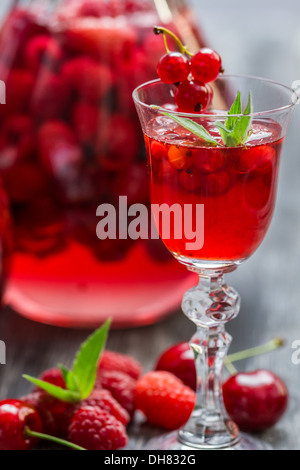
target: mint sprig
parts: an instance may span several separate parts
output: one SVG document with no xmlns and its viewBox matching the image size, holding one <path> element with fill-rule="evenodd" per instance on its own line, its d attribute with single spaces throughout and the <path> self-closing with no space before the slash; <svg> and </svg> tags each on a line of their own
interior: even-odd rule
<svg viewBox="0 0 300 470">
<path fill-rule="evenodd" d="M 235 147 L 245 143 L 249 135 L 252 120 L 250 115 L 252 112 L 252 99 L 251 92 L 249 92 L 248 102 L 244 112 L 242 112 L 241 99 L 241 95 L 239 91 L 235 100 L 228 113 L 228 116 L 224 124 L 219 121 L 215 123 L 215 126 L 219 128 L 221 136 L 225 146 L 230 147 Z"/>
<path fill-rule="evenodd" d="M 228 113 L 225 122 L 218 121 L 213 124 L 219 129 L 223 143 L 227 147 L 234 147 L 245 144 L 249 135 L 252 120 L 250 116 L 252 112 L 252 99 L 250 91 L 247 105 L 244 111 L 242 113 L 241 96 L 240 92 L 238 92 L 237 96 Z M 201 125 L 189 118 L 184 118 L 165 111 L 164 108 L 152 105 L 152 108 L 161 111 L 159 112 L 176 122 L 181 126 L 186 129 L 199 138 L 212 146 L 222 146 L 222 144 L 215 139 L 204 126 Z"/>
<path fill-rule="evenodd" d="M 45 391 L 56 398 L 65 402 L 76 403 L 83 399 L 87 398 L 93 390 L 95 384 L 98 365 L 102 350 L 104 349 L 111 321 L 109 318 L 102 326 L 89 336 L 85 342 L 80 347 L 75 357 L 71 371 L 62 365 L 59 366 L 66 383 L 66 390 L 60 387 L 25 374 L 22 376 L 27 380 Z"/>
</svg>

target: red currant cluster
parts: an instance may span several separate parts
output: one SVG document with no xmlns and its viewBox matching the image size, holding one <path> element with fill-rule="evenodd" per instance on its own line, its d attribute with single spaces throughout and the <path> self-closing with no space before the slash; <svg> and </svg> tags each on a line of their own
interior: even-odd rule
<svg viewBox="0 0 300 470">
<path fill-rule="evenodd" d="M 219 73 L 223 72 L 221 57 L 217 52 L 209 48 L 201 48 L 196 54 L 191 54 L 183 45 L 177 36 L 165 28 L 159 27 L 154 27 L 154 34 L 163 34 L 165 41 L 167 52 L 160 60 L 157 67 L 157 72 L 160 79 L 167 84 L 176 84 L 177 88 L 175 100 L 179 112 L 198 113 L 205 111 L 209 106 L 212 100 L 213 94 L 212 87 L 208 84 L 217 79 Z M 171 36 L 179 47 L 179 52 L 169 52 L 166 41 L 166 35 Z"/>
</svg>

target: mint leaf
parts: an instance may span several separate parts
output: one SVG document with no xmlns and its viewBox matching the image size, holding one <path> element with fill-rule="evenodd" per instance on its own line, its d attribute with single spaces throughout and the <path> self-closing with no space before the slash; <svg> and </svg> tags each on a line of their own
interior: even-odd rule
<svg viewBox="0 0 300 470">
<path fill-rule="evenodd" d="M 111 320 L 107 320 L 102 327 L 95 331 L 81 346 L 75 358 L 72 371 L 72 375 L 77 384 L 81 398 L 84 399 L 88 397 L 94 388 L 96 377 L 97 368 L 101 353 L 105 345 L 109 328 L 110 326 Z"/>
<path fill-rule="evenodd" d="M 205 128 L 189 118 L 183 118 L 164 111 L 164 109 L 157 106 L 152 106 L 153 109 L 158 109 L 164 115 L 170 118 L 189 131 L 212 146 L 220 146 L 221 144 L 215 139 L 213 137 Z"/>
<path fill-rule="evenodd" d="M 237 96 L 228 113 L 228 117 L 225 125 L 228 130 L 233 130 L 238 118 L 235 116 L 230 117 L 230 115 L 239 115 L 242 113 L 241 102 L 241 96 L 240 92 L 238 92 Z"/>
<path fill-rule="evenodd" d="M 225 124 L 218 122 L 216 123 L 216 127 L 218 127 L 225 146 L 230 147 L 235 147 L 242 144 L 245 144 L 249 135 L 249 132 L 251 125 L 252 120 L 250 115 L 252 111 L 252 101 L 251 92 L 249 92 L 248 102 L 246 108 L 242 114 L 240 92 L 238 92 L 238 95 L 229 112 Z M 239 114 L 239 116 L 231 116 L 231 114 Z"/>
<path fill-rule="evenodd" d="M 109 318 L 102 326 L 89 336 L 85 342 L 81 346 L 75 357 L 73 369 L 69 370 L 63 365 L 58 366 L 62 372 L 66 385 L 66 389 L 57 386 L 34 377 L 24 374 L 23 378 L 41 388 L 54 397 L 65 402 L 76 403 L 88 397 L 94 388 L 99 359 L 106 342 L 108 332 L 111 321 Z"/>
<path fill-rule="evenodd" d="M 68 390 L 62 388 L 45 381 L 32 377 L 28 375 L 24 374 L 23 377 L 24 378 L 35 385 L 44 390 L 54 397 L 65 402 L 76 403 L 80 401 L 81 397 L 79 392 Z"/>
</svg>

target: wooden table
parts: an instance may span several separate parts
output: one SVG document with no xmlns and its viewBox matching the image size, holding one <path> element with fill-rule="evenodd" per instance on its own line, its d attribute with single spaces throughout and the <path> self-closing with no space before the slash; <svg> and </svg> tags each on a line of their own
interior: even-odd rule
<svg viewBox="0 0 300 470">
<path fill-rule="evenodd" d="M 248 360 L 238 364 L 239 370 L 250 370 L 260 368 L 269 368 L 282 377 L 289 389 L 290 401 L 287 413 L 277 426 L 262 435 L 263 439 L 272 444 L 275 449 L 290 450 L 300 449 L 300 408 L 299 404 L 300 366 L 292 363 L 293 342 L 300 339 L 300 189 L 299 181 L 300 171 L 300 107 L 295 111 L 283 153 L 277 204 L 273 222 L 265 241 L 252 258 L 226 279 L 242 295 L 242 307 L 239 317 L 228 325 L 228 331 L 234 336 L 231 352 L 264 343 L 274 336 L 280 335 L 286 342 L 285 347 L 273 353 Z M 242 2 L 232 1 L 224 7 L 224 2 L 220 0 L 212 2 L 201 2 L 201 18 L 210 41 L 223 56 L 227 71 L 246 73 L 268 77 L 289 84 L 296 78 L 300 79 L 300 36 L 300 6 L 298 1 L 284 1 L 282 5 L 270 0 L 263 3 L 255 0 L 247 6 Z M 34 323 L 19 316 L 7 308 L 0 314 L 0 339 L 5 341 L 7 349 L 7 365 L 0 365 L 0 398 L 19 397 L 31 388 L 20 375 L 24 372 L 36 376 L 44 369 L 54 366 L 57 362 L 69 364 L 79 344 L 88 335 L 87 331 L 62 329 Z M 189 339 L 194 331 L 193 325 L 178 311 L 155 325 L 111 332 L 107 347 L 125 353 L 131 354 L 142 362 L 146 371 L 152 368 L 160 352 L 173 343 Z M 134 447 L 138 445 L 133 431 L 130 446 Z M 195 2 L 200 15 L 200 2 Z"/>
</svg>

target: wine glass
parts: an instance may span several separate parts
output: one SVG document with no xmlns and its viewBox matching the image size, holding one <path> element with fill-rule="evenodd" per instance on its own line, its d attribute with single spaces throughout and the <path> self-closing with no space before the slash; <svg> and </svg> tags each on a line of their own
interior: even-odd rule
<svg viewBox="0 0 300 470">
<path fill-rule="evenodd" d="M 221 378 L 223 363 L 232 338 L 225 330 L 225 324 L 236 317 L 240 308 L 240 295 L 224 282 L 224 274 L 234 271 L 242 262 L 252 255 L 261 243 L 269 227 L 274 209 L 281 150 L 293 109 L 298 100 L 299 83 L 293 88 L 263 78 L 223 74 L 214 83 L 214 96 L 212 106 L 206 114 L 188 114 L 175 111 L 174 97 L 176 93 L 176 85 L 167 85 L 158 80 L 143 84 L 134 91 L 133 96 L 145 137 L 150 173 L 151 203 L 155 222 L 163 242 L 177 260 L 199 276 L 199 284 L 185 293 L 182 304 L 183 313 L 196 325 L 196 331 L 190 343 L 195 356 L 197 375 L 197 396 L 195 408 L 189 420 L 182 429 L 151 441 L 148 448 L 155 449 L 252 449 L 267 448 L 266 444 L 239 432 L 238 428 L 227 416 L 223 405 Z M 226 125 L 229 109 L 240 91 L 242 109 L 246 110 L 250 92 L 253 105 L 248 118 L 248 130 L 243 144 L 225 146 L 221 139 L 220 129 Z M 210 134 L 217 144 L 202 139 L 187 126 L 187 117 Z M 236 120 L 246 118 L 243 113 L 231 117 Z"/>
</svg>

